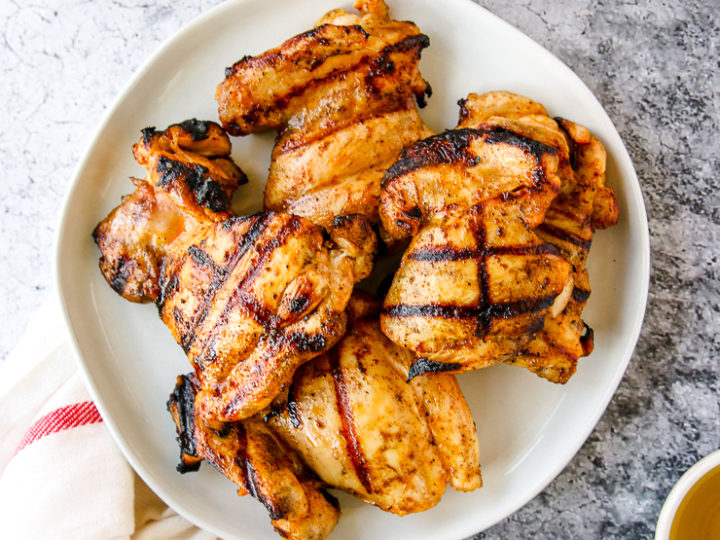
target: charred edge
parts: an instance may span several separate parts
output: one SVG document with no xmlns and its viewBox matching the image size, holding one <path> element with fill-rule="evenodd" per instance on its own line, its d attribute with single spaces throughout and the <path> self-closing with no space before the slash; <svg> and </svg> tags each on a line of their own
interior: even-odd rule
<svg viewBox="0 0 720 540">
<path fill-rule="evenodd" d="M 298 429 L 301 425 L 301 422 L 298 413 L 296 397 L 295 393 L 296 391 L 295 385 L 291 384 L 288 391 L 288 395 L 287 408 L 290 420 L 294 428 Z"/>
<path fill-rule="evenodd" d="M 451 247 L 447 247 L 429 246 L 420 248 L 407 254 L 407 259 L 426 262 L 459 261 L 491 256 L 520 255 L 552 255 L 561 256 L 561 252 L 558 247 L 549 243 L 545 244 L 530 246 L 504 246 L 488 247 L 484 249 L 472 249 L 466 248 L 458 249 Z"/>
<path fill-rule="evenodd" d="M 584 250 L 589 251 L 592 241 L 583 239 L 576 235 L 556 226 L 544 222 L 536 228 L 539 230 L 546 233 L 562 241 L 568 242 L 581 248 Z"/>
<path fill-rule="evenodd" d="M 483 140 L 489 144 L 508 144 L 519 148 L 531 155 L 540 163 L 544 154 L 548 154 L 557 155 L 557 150 L 536 140 L 515 133 L 499 126 L 485 128 L 480 129 L 488 134 Z"/>
<path fill-rule="evenodd" d="M 398 161 L 387 170 L 382 181 L 383 186 L 388 182 L 421 168 L 431 165 L 461 163 L 469 167 L 477 164 L 477 157 L 470 154 L 467 149 L 472 140 L 480 138 L 487 144 L 506 144 L 514 146 L 531 155 L 540 163 L 543 154 L 557 154 L 555 149 L 537 141 L 514 133 L 506 129 L 495 126 L 488 126 L 477 129 L 466 128 L 450 130 L 417 142 L 403 150 Z M 540 171 L 533 171 L 536 183 L 540 183 L 544 174 Z"/>
<path fill-rule="evenodd" d="M 407 382 L 409 382 L 417 376 L 426 373 L 439 373 L 458 370 L 462 368 L 462 364 L 458 363 L 447 363 L 434 361 L 420 357 L 415 359 L 409 368 Z"/>
<path fill-rule="evenodd" d="M 189 166 L 179 161 L 173 160 L 161 155 L 158 160 L 157 171 L 160 175 L 160 179 L 157 184 L 158 187 L 165 188 L 175 179 L 182 180 L 194 195 L 196 202 L 214 212 L 227 211 L 230 207 L 230 199 L 218 182 L 207 176 L 208 168 L 198 164 Z"/>
<path fill-rule="evenodd" d="M 188 248 L 187 252 L 198 266 L 205 266 L 210 269 L 217 279 L 223 277 L 224 277 L 224 270 L 216 264 L 214 260 L 203 250 L 198 246 L 192 245 Z"/>
<path fill-rule="evenodd" d="M 337 510 L 341 509 L 340 508 L 340 504 L 338 499 L 327 491 L 327 490 L 323 488 L 319 488 L 319 492 L 330 505 Z"/>
<path fill-rule="evenodd" d="M 265 231 L 273 214 L 255 214 L 254 221 L 247 231 L 237 249 L 233 252 L 227 265 L 223 270 L 223 275 L 217 280 L 211 283 L 205 296 L 188 329 L 190 335 L 189 342 L 190 346 L 197 336 L 197 329 L 203 323 L 209 312 L 214 296 L 223 286 L 239 262 Z"/>
<path fill-rule="evenodd" d="M 588 299 L 592 291 L 581 289 L 575 286 L 572 291 L 572 298 L 580 304 L 584 304 Z"/>
<path fill-rule="evenodd" d="M 109 277 L 108 281 L 112 289 L 119 294 L 122 295 L 127 284 L 128 277 L 128 266 L 131 260 L 124 256 L 119 256 L 116 263 L 113 267 L 113 273 Z"/>
<path fill-rule="evenodd" d="M 583 356 L 588 356 L 593 351 L 594 345 L 594 332 L 592 328 L 583 322 L 584 326 L 584 334 L 580 337 L 580 341 L 583 351 Z"/>
<path fill-rule="evenodd" d="M 432 88 L 430 84 L 425 80 L 425 86 L 424 90 L 419 92 L 415 92 L 415 97 L 417 105 L 421 109 L 427 107 L 427 99 L 425 98 L 430 98 L 432 95 Z"/>
<path fill-rule="evenodd" d="M 190 134 L 193 141 L 199 141 L 207 139 L 211 122 L 199 120 L 195 118 L 191 118 L 177 124 L 173 124 L 168 127 L 179 127 L 184 131 Z"/>
<path fill-rule="evenodd" d="M 341 431 L 346 442 L 347 451 L 356 474 L 367 493 L 372 493 L 372 485 L 369 471 L 358 435 L 348 400 L 347 391 L 339 360 L 339 353 L 337 347 L 330 350 L 330 360 L 331 370 L 335 388 L 337 406 L 341 422 Z"/>
<path fill-rule="evenodd" d="M 467 100 L 468 99 L 462 98 L 456 102 L 459 107 L 459 113 L 458 124 L 462 123 L 468 117 L 470 113 L 469 109 L 466 108 Z"/>
<path fill-rule="evenodd" d="M 574 140 L 569 131 L 568 126 L 569 121 L 563 118 L 558 116 L 559 117 L 554 117 L 554 119 L 562 131 L 567 135 L 566 139 L 568 144 L 569 150 L 569 162 L 572 169 L 576 171 L 576 167 L 579 151 L 580 151 L 579 144 Z"/>
<path fill-rule="evenodd" d="M 556 294 L 544 297 L 527 299 L 511 302 L 490 304 L 483 306 L 462 306 L 433 304 L 429 305 L 413 305 L 399 304 L 383 308 L 383 314 L 390 317 L 408 317 L 412 316 L 435 317 L 450 319 L 463 319 L 478 318 L 485 322 L 489 322 L 495 319 L 507 319 L 514 316 L 538 312 L 550 307 L 555 300 Z"/>
<path fill-rule="evenodd" d="M 285 517 L 286 513 L 281 509 L 276 507 L 273 502 L 264 496 L 258 486 L 258 476 L 257 472 L 249 459 L 246 456 L 245 461 L 245 486 L 251 496 L 263 504 L 268 511 L 270 519 L 274 521 Z"/>
<path fill-rule="evenodd" d="M 157 133 L 155 126 L 151 126 L 145 128 L 141 130 L 143 144 L 147 147 L 152 139 Z"/>
<path fill-rule="evenodd" d="M 406 148 L 401 152 L 400 157 L 385 173 L 382 182 L 383 186 L 397 178 L 428 165 L 460 162 L 468 166 L 475 165 L 475 157 L 469 154 L 467 150 L 471 140 L 480 135 L 476 130 L 449 130 L 419 141 Z"/>
<path fill-rule="evenodd" d="M 189 465 L 183 461 L 183 455 L 187 455 L 198 458 L 196 442 L 194 436 L 195 427 L 194 422 L 194 403 L 196 394 L 198 389 L 196 380 L 194 374 L 191 373 L 186 375 L 181 375 L 166 405 L 168 410 L 171 411 L 173 406 L 176 407 L 178 420 L 177 431 L 178 434 L 177 439 L 181 453 L 181 461 L 177 466 L 177 470 L 182 473 L 199 470 L 200 462 Z"/>
</svg>

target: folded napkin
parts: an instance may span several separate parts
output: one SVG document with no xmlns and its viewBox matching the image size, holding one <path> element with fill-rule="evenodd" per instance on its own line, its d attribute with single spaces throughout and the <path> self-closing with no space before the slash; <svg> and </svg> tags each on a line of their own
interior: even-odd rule
<svg viewBox="0 0 720 540">
<path fill-rule="evenodd" d="M 65 538 L 69 539 L 128 538 L 148 540 L 174 538 L 202 540 L 216 537 L 192 525 L 166 506 L 133 471 L 112 439 L 86 389 L 67 340 L 58 301 L 53 297 L 41 309 L 31 322 L 16 348 L 0 366 L 0 539 Z"/>
</svg>

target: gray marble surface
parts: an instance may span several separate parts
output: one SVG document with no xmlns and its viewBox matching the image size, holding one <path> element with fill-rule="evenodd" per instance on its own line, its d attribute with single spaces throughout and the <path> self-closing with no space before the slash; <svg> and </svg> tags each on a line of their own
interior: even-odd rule
<svg viewBox="0 0 720 540">
<path fill-rule="evenodd" d="M 718 254 L 720 247 L 720 17 L 716 0 L 670 3 L 662 1 L 584 0 L 573 2 L 478 0 L 480 4 L 531 36 L 570 66 L 598 96 L 625 141 L 641 181 L 650 223 L 652 258 L 651 286 L 646 320 L 635 355 L 613 401 L 583 448 L 550 486 L 522 509 L 476 538 L 651 538 L 661 504 L 674 482 L 697 459 L 720 447 L 720 288 Z M 59 207 L 74 167 L 107 107 L 134 71 L 159 43 L 216 1 L 181 0 L 150 2 L 130 0 L 87 2 L 4 0 L 0 5 L 0 71 L 0 143 L 3 175 L 0 202 L 0 298 L 5 306 L 0 331 L 0 359 L 11 350 L 32 313 L 50 293 L 53 231 Z"/>
</svg>

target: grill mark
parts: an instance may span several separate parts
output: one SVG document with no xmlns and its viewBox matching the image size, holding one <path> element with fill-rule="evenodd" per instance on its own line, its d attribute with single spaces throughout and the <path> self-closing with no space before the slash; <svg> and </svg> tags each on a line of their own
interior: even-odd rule
<svg viewBox="0 0 720 540">
<path fill-rule="evenodd" d="M 196 245 L 192 245 L 188 248 L 187 252 L 198 266 L 207 266 L 213 273 L 216 279 L 223 277 L 225 273 L 223 269 L 217 265 L 213 259 L 209 255 L 209 254 Z"/>
<path fill-rule="evenodd" d="M 337 406 L 341 422 L 341 432 L 345 440 L 349 457 L 354 470 L 363 487 L 367 493 L 373 493 L 370 474 L 357 432 L 349 402 L 348 400 L 347 389 L 339 363 L 339 354 L 337 346 L 329 352 L 331 371 L 334 383 Z"/>
<path fill-rule="evenodd" d="M 382 186 L 418 169 L 433 165 L 461 163 L 468 167 L 476 165 L 478 160 L 477 156 L 470 154 L 468 150 L 470 143 L 475 139 L 481 139 L 488 144 L 506 144 L 520 148 L 524 152 L 534 157 L 537 162 L 541 163 L 543 154 L 558 154 L 555 149 L 539 142 L 514 133 L 506 129 L 495 126 L 485 126 L 478 129 L 465 128 L 446 131 L 417 142 L 403 150 L 398 160 L 386 172 L 382 181 Z M 533 171 L 534 181 L 538 183 L 544 180 L 544 172 L 540 166 L 540 178 L 537 170 Z"/>
<path fill-rule="evenodd" d="M 345 122 L 338 122 L 323 131 L 318 131 L 315 135 L 302 137 L 292 137 L 283 142 L 281 146 L 275 148 L 279 155 L 283 155 L 290 152 L 310 145 L 315 142 L 322 140 L 342 130 L 354 125 L 384 118 L 390 115 L 405 112 L 411 112 L 413 109 L 406 107 L 400 107 L 396 109 L 386 110 L 382 109 L 378 110 L 372 110 L 369 114 L 354 118 L 348 117 Z"/>
<path fill-rule="evenodd" d="M 566 241 L 583 249 L 589 252 L 591 246 L 592 240 L 586 240 L 568 231 L 545 222 L 537 227 L 537 230 L 544 232 L 562 241 Z"/>
<path fill-rule="evenodd" d="M 553 201 L 546 214 L 546 221 L 555 214 L 567 219 L 577 225 L 581 225 L 583 222 L 574 212 L 572 209 L 569 209 L 562 206 L 562 201 L 559 202 L 560 196 Z"/>
<path fill-rule="evenodd" d="M 296 346 L 301 353 L 310 350 L 317 352 L 324 350 L 318 347 L 321 343 L 323 347 L 327 342 L 323 336 L 319 335 L 310 336 L 303 332 L 293 332 L 289 336 L 275 335 L 270 337 L 268 347 L 264 350 L 263 355 L 257 362 L 256 366 L 265 366 L 269 360 L 279 355 L 283 347 Z M 254 369 L 252 375 L 252 379 L 248 380 L 245 386 L 249 391 L 239 388 L 232 397 L 224 406 L 221 414 L 226 417 L 230 416 L 236 413 L 238 409 L 237 405 L 249 395 L 257 394 L 257 389 L 266 383 L 262 379 L 266 376 L 261 369 Z M 281 410 L 271 410 L 264 418 L 266 422 L 281 412 Z M 304 344 L 313 343 L 315 348 L 308 347 L 304 348 L 299 347 L 297 343 Z M 290 362 L 286 360 L 281 363 L 282 367 Z M 198 358 L 205 358 L 200 354 Z M 212 342 L 209 338 L 208 343 Z"/>
<path fill-rule="evenodd" d="M 409 382 L 416 376 L 426 373 L 439 373 L 458 370 L 462 368 L 462 364 L 458 363 L 449 363 L 433 361 L 423 357 L 419 357 L 414 360 L 409 369 L 408 373 L 407 382 Z"/>
<path fill-rule="evenodd" d="M 230 260 L 217 280 L 211 282 L 203 299 L 199 304 L 195 313 L 194 313 L 188 326 L 188 332 L 190 336 L 187 341 L 187 348 L 184 347 L 186 353 L 190 349 L 197 336 L 197 329 L 205 320 L 209 312 L 212 301 L 217 293 L 223 286 L 236 267 L 244 256 L 265 231 L 273 215 L 272 214 L 259 214 L 244 236 L 242 241 L 235 251 L 230 253 Z M 177 281 L 177 275 L 173 278 Z"/>
<path fill-rule="evenodd" d="M 176 292 L 179 286 L 179 279 L 177 273 L 173 273 L 166 279 L 161 279 L 160 292 L 156 300 L 156 306 L 161 314 L 167 299 Z"/>
<path fill-rule="evenodd" d="M 424 48 L 429 45 L 429 38 L 421 33 L 415 36 L 408 36 L 399 42 L 385 47 L 380 53 L 380 57 L 364 56 L 355 64 L 346 68 L 335 69 L 322 78 L 315 79 L 289 89 L 285 94 L 275 96 L 269 105 L 265 106 L 257 105 L 240 116 L 246 123 L 253 124 L 262 116 L 274 110 L 287 108 L 289 102 L 311 88 L 332 83 L 335 80 L 345 76 L 350 72 L 357 71 L 377 61 L 394 52 L 406 52 L 411 49 L 410 42 L 414 46 L 418 46 L 425 42 Z M 253 65 L 251 61 L 257 61 L 261 66 L 273 64 L 263 55 L 255 57 L 245 57 L 231 68 L 226 69 L 226 80 L 242 68 L 241 63 L 245 62 L 249 66 Z M 238 136 L 244 133 L 235 122 L 223 122 L 223 125 L 228 133 Z M 423 93 L 415 96 L 419 105 L 424 102 L 424 94 L 430 95 L 431 91 L 428 84 Z M 365 37 L 369 37 L 361 26 L 349 26 L 343 28 L 356 28 L 364 33 Z M 421 35 L 426 41 L 416 38 Z M 323 25 L 314 30 L 324 27 Z"/>
<path fill-rule="evenodd" d="M 406 257 L 410 260 L 429 262 L 452 261 L 458 261 L 476 259 L 483 257 L 513 255 L 551 255 L 562 256 L 559 248 L 552 244 L 546 243 L 533 246 L 491 246 L 481 249 L 474 249 L 464 248 L 458 249 L 451 246 L 428 246 L 419 248 L 414 251 L 407 254 Z"/>
<path fill-rule="evenodd" d="M 475 335 L 481 338 L 485 337 L 489 333 L 493 319 L 487 311 L 491 305 L 491 301 L 489 295 L 489 285 L 490 277 L 487 268 L 487 256 L 483 256 L 477 260 L 477 275 L 479 291 L 478 307 L 478 311 L 476 319 L 477 325 Z M 482 219 L 478 219 L 472 231 L 476 244 L 476 249 L 480 251 L 487 249 L 487 233 L 485 225 Z"/>
<path fill-rule="evenodd" d="M 258 256 L 254 263 L 253 268 L 240 279 L 222 310 L 218 320 L 204 344 L 200 353 L 196 356 L 196 361 L 202 361 L 206 356 L 207 351 L 212 347 L 217 329 L 226 326 L 229 313 L 239 304 L 246 308 L 248 314 L 266 329 L 270 329 L 275 319 L 268 310 L 261 310 L 262 306 L 256 300 L 242 302 L 247 299 L 244 289 L 253 283 L 256 278 L 261 272 L 268 257 L 278 248 L 282 247 L 290 234 L 298 229 L 301 223 L 300 218 L 292 215 L 289 220 L 285 223 L 272 239 L 262 245 L 255 247 Z M 204 306 L 203 322 L 209 310 L 211 301 Z M 224 284 L 231 272 L 228 272 L 223 281 Z M 198 324 L 192 334 L 197 335 Z M 275 214 L 269 214 L 265 214 L 269 218 Z M 257 240 L 260 234 L 253 240 Z"/>
<path fill-rule="evenodd" d="M 391 317 L 408 317 L 413 316 L 436 317 L 448 319 L 467 319 L 476 318 L 481 319 L 483 323 L 490 322 L 494 319 L 506 319 L 514 316 L 539 312 L 550 307 L 555 299 L 555 294 L 543 297 L 519 300 L 513 302 L 495 303 L 484 306 L 459 306 L 448 304 L 413 305 L 399 304 L 383 308 L 383 315 Z"/>
<path fill-rule="evenodd" d="M 592 291 L 581 289 L 575 286 L 572 291 L 572 296 L 573 300 L 574 300 L 580 304 L 584 304 L 588 299 Z"/>
<path fill-rule="evenodd" d="M 300 218 L 293 216 L 279 229 L 275 236 L 265 243 L 256 247 L 255 249 L 258 255 L 251 270 L 243 276 L 236 286 L 224 308 L 221 316 L 220 321 L 225 322 L 229 313 L 244 296 L 244 288 L 252 284 L 257 277 L 262 272 L 265 263 L 275 250 L 283 246 L 290 235 L 298 230 L 300 225 Z M 264 328 L 270 327 L 272 321 L 266 320 L 260 316 L 259 310 L 262 306 L 256 301 L 243 303 L 244 305 L 253 316 L 258 318 Z"/>
</svg>

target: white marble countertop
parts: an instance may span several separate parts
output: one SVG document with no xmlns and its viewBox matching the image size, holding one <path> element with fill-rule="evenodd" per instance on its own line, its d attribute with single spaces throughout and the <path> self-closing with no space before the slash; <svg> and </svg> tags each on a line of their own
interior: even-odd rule
<svg viewBox="0 0 720 540">
<path fill-rule="evenodd" d="M 572 2 L 478 0 L 480 4 L 530 35 L 571 67 L 597 95 L 625 141 L 640 178 L 649 216 L 653 267 L 646 320 L 634 358 L 610 406 L 579 453 L 551 485 L 525 507 L 476 538 L 651 538 L 661 504 L 675 481 L 697 459 L 720 447 L 720 286 L 718 256 L 720 249 L 720 144 L 720 20 L 715 0 L 671 3 L 643 0 L 583 0 Z M 57 214 L 75 165 L 109 104 L 138 66 L 165 39 L 216 1 L 179 0 L 151 2 L 107 0 L 71 4 L 61 0 L 19 2 L 8 0 L 0 4 L 2 82 L 0 86 L 0 147 L 3 151 L 2 197 L 0 201 L 0 297 L 6 306 L 0 331 L 0 359 L 13 347 L 29 318 L 51 291 L 52 242 Z"/>
</svg>

